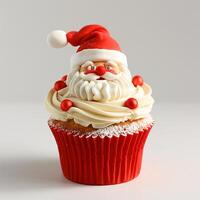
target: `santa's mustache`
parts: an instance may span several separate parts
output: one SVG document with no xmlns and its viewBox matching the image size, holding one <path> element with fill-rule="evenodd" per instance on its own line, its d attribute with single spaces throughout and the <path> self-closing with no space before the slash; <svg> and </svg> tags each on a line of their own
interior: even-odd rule
<svg viewBox="0 0 200 200">
<path fill-rule="evenodd" d="M 92 81 L 97 80 L 101 78 L 105 79 L 106 80 L 112 81 L 113 80 L 120 79 L 118 78 L 122 75 L 120 74 L 122 73 L 114 74 L 110 72 L 106 72 L 104 75 L 100 76 L 97 75 L 93 73 L 87 74 L 83 73 L 85 72 L 80 72 L 80 76 L 83 80 Z"/>
</svg>

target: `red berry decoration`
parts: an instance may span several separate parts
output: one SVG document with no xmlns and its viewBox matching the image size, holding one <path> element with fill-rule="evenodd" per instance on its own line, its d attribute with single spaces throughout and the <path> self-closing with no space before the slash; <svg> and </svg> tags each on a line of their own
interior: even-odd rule
<svg viewBox="0 0 200 200">
<path fill-rule="evenodd" d="M 137 75 L 133 77 L 132 80 L 133 85 L 136 87 L 139 85 L 140 86 L 142 86 L 144 82 L 142 77 L 138 75 Z"/>
<path fill-rule="evenodd" d="M 61 110 L 66 111 L 67 111 L 73 106 L 73 102 L 71 100 L 67 99 L 66 99 L 62 101 L 60 105 Z"/>
<path fill-rule="evenodd" d="M 54 90 L 57 91 L 58 91 L 66 87 L 66 83 L 64 81 L 60 80 L 58 81 L 56 81 L 54 85 Z"/>
<path fill-rule="evenodd" d="M 138 106 L 138 101 L 134 98 L 130 98 L 128 99 L 124 102 L 124 106 L 129 108 L 132 109 L 136 109 Z"/>
<path fill-rule="evenodd" d="M 106 70 L 104 66 L 97 66 L 96 69 L 95 74 L 99 76 L 101 76 L 105 74 L 106 72 Z"/>
<path fill-rule="evenodd" d="M 66 81 L 68 76 L 66 75 L 64 75 L 61 79 L 62 81 Z"/>
</svg>

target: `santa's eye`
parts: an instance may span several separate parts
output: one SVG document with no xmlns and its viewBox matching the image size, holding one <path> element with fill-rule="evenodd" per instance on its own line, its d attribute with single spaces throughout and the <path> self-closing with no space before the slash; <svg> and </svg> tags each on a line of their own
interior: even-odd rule
<svg viewBox="0 0 200 200">
<path fill-rule="evenodd" d="M 93 65 L 89 65 L 87 68 L 87 70 L 95 70 L 97 68 Z"/>
<path fill-rule="evenodd" d="M 107 70 L 111 70 L 112 68 L 113 67 L 109 65 L 107 66 L 106 67 Z"/>
</svg>

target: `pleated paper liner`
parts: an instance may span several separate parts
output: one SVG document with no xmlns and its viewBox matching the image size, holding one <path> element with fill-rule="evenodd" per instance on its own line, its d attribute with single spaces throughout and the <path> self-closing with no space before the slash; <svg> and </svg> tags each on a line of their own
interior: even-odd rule
<svg viewBox="0 0 200 200">
<path fill-rule="evenodd" d="M 117 184 L 129 181 L 137 177 L 140 172 L 143 152 L 143 148 L 148 135 L 152 127 L 152 124 L 143 129 L 136 133 L 131 134 L 123 135 L 108 137 L 109 136 L 102 137 L 98 136 L 94 137 L 90 136 L 75 134 L 69 131 L 59 128 L 52 126 L 50 123 L 49 126 L 55 138 L 58 148 L 60 157 L 60 161 L 63 173 L 66 178 L 72 181 L 84 184 L 97 185 L 102 185 Z"/>
</svg>

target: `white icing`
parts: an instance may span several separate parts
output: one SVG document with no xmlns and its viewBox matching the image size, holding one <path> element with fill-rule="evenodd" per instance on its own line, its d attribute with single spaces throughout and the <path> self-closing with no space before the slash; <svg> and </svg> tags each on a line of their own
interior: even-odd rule
<svg viewBox="0 0 200 200">
<path fill-rule="evenodd" d="M 150 112 L 154 101 L 151 96 L 151 87 L 144 83 L 143 87 L 137 87 L 134 95 L 130 93 L 127 97 L 116 100 L 105 102 L 86 101 L 79 98 L 68 96 L 67 99 L 69 99 L 73 102 L 75 106 L 70 108 L 67 112 L 61 110 L 60 105 L 61 101 L 65 99 L 67 92 L 67 88 L 63 89 L 58 92 L 56 92 L 53 90 L 50 91 L 46 102 L 46 106 L 47 110 L 51 113 L 52 118 L 63 121 L 65 121 L 68 119 L 74 119 L 75 122 L 82 125 L 86 127 L 91 124 L 94 128 L 103 128 L 111 125 L 116 123 L 123 122 L 130 119 L 139 119 L 147 116 Z M 137 109 L 130 109 L 123 106 L 126 99 L 132 97 L 137 98 L 139 105 Z"/>
</svg>

